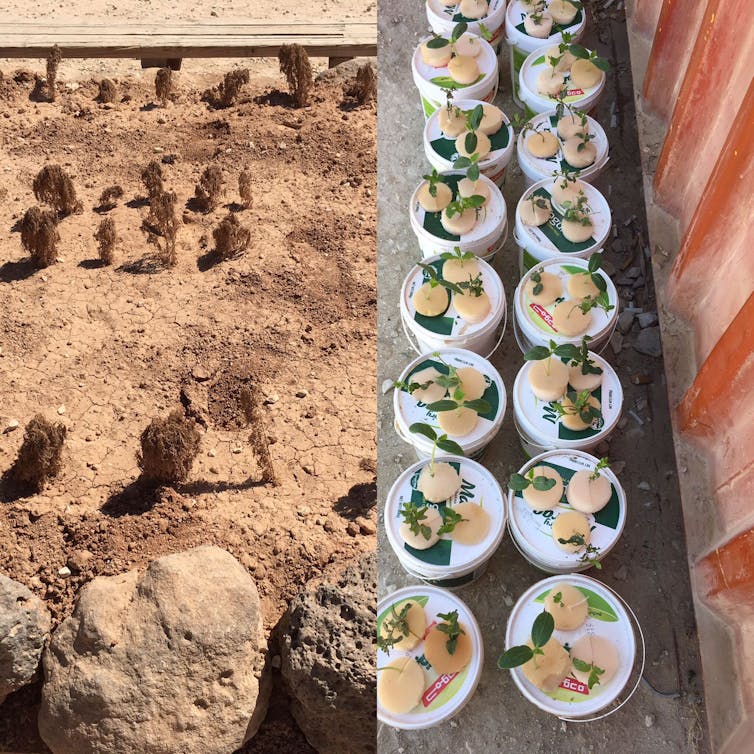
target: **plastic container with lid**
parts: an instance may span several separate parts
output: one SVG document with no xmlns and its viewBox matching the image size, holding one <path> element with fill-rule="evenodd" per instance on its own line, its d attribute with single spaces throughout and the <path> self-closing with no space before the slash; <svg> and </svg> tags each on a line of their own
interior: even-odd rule
<svg viewBox="0 0 754 754">
<path fill-rule="evenodd" d="M 447 67 L 435 68 L 424 63 L 421 56 L 421 45 L 432 37 L 427 37 L 417 46 L 412 58 L 412 66 L 413 80 L 419 91 L 423 112 L 426 120 L 437 109 L 446 102 L 446 95 L 443 89 L 452 88 L 457 95 L 464 98 L 492 102 L 496 94 L 498 85 L 498 61 L 496 52 L 488 42 L 480 38 L 481 51 L 476 59 L 480 72 L 479 80 L 469 85 L 460 85 L 451 78 Z"/>
<path fill-rule="evenodd" d="M 559 344 L 566 343 L 580 344 L 583 336 L 590 336 L 589 346 L 592 351 L 599 352 L 606 346 L 617 324 L 619 300 L 616 288 L 608 276 L 601 270 L 597 273 L 605 280 L 609 302 L 613 308 L 608 312 L 599 307 L 591 308 L 591 322 L 586 332 L 575 336 L 564 336 L 555 329 L 552 312 L 556 304 L 565 298 L 569 298 L 567 291 L 568 278 L 573 275 L 584 274 L 588 269 L 588 261 L 580 258 L 555 257 L 533 267 L 523 276 L 514 293 L 514 331 L 519 348 L 525 353 L 536 345 L 547 346 L 551 339 Z M 551 273 L 561 279 L 563 293 L 561 297 L 546 307 L 532 301 L 527 294 L 526 286 L 532 275 L 543 272 Z"/>
<path fill-rule="evenodd" d="M 623 391 L 617 374 L 607 361 L 595 353 L 589 352 L 590 359 L 603 370 L 602 384 L 591 394 L 599 400 L 602 417 L 586 429 L 578 431 L 570 430 L 562 424 L 550 402 L 538 399 L 532 391 L 528 379 L 528 373 L 536 362 L 527 361 L 517 374 L 511 394 L 512 398 L 514 421 L 524 451 L 530 459 L 548 450 L 559 449 L 588 451 L 607 439 L 616 428 L 621 415 L 623 400 Z"/>
<path fill-rule="evenodd" d="M 404 569 L 428 583 L 445 588 L 456 588 L 471 582 L 484 572 L 488 562 L 499 546 L 504 534 L 506 522 L 506 504 L 499 484 L 491 473 L 476 461 L 457 456 L 437 456 L 434 463 L 449 463 L 455 468 L 461 478 L 461 488 L 452 499 L 441 503 L 427 503 L 417 487 L 420 472 L 432 462 L 428 458 L 412 465 L 399 476 L 389 492 L 385 502 L 384 519 L 387 536 L 393 550 Z M 437 509 L 440 513 L 459 504 L 470 502 L 480 505 L 489 517 L 489 528 L 483 540 L 473 545 L 461 544 L 453 539 L 452 534 L 445 534 L 431 547 L 424 550 L 415 549 L 406 544 L 400 533 L 401 523 L 400 509 L 407 503 L 420 507 L 424 505 Z"/>
<path fill-rule="evenodd" d="M 468 31 L 476 35 L 481 35 L 480 25 L 484 25 L 490 36 L 489 42 L 496 52 L 499 52 L 504 36 L 504 24 L 506 5 L 506 0 L 490 0 L 486 15 L 480 19 L 471 19 L 464 16 L 460 13 L 459 3 L 453 2 L 447 6 L 442 0 L 426 0 L 426 12 L 428 21 L 433 31 L 439 35 L 449 37 L 457 23 L 464 21 L 468 24 Z"/>
<path fill-rule="evenodd" d="M 566 26 L 553 23 L 552 34 L 546 39 L 533 37 L 527 34 L 524 27 L 524 19 L 531 7 L 525 5 L 518 0 L 514 0 L 508 5 L 505 15 L 505 30 L 506 40 L 510 50 L 510 63 L 512 92 L 514 100 L 519 107 L 525 107 L 519 92 L 519 73 L 524 62 L 528 55 L 544 45 L 548 48 L 559 45 L 562 41 L 562 32 L 566 31 L 572 35 L 572 42 L 577 43 L 583 35 L 586 24 L 586 11 L 584 7 L 580 8 L 571 24 Z"/>
<path fill-rule="evenodd" d="M 552 576 L 531 586 L 514 605 L 508 619 L 505 643 L 506 648 L 525 644 L 530 637 L 532 625 L 538 614 L 542 612 L 545 599 L 553 588 L 565 583 L 581 591 L 588 603 L 588 612 L 585 622 L 577 629 L 568 631 L 555 629 L 552 638 L 571 648 L 584 636 L 596 636 L 611 642 L 617 651 L 618 667 L 613 676 L 603 683 L 595 684 L 591 689 L 570 673 L 554 692 L 544 692 L 532 684 L 525 676 L 521 667 L 514 668 L 510 671 L 515 684 L 525 698 L 540 709 L 567 721 L 584 722 L 601 719 L 615 712 L 628 702 L 640 683 L 645 661 L 645 644 L 641 627 L 632 609 L 611 589 L 597 580 L 578 574 L 565 576 Z"/>
<path fill-rule="evenodd" d="M 522 555 L 534 566 L 546 572 L 563 574 L 586 570 L 594 565 L 578 553 L 567 553 L 557 546 L 552 537 L 552 523 L 559 513 L 573 509 L 567 501 L 566 492 L 568 482 L 576 472 L 586 470 L 592 472 L 599 460 L 585 452 L 570 450 L 552 450 L 539 455 L 526 463 L 518 473 L 524 476 L 532 469 L 539 466 L 547 466 L 557 470 L 566 485 L 560 502 L 555 509 L 535 512 L 525 501 L 522 493 L 508 490 L 508 516 L 511 536 Z M 600 474 L 609 480 L 611 487 L 611 496 L 606 506 L 595 514 L 586 514 L 590 523 L 590 544 L 598 550 L 589 556 L 601 561 L 612 550 L 622 533 L 625 525 L 627 507 L 625 493 L 616 476 L 608 469 L 601 469 Z"/>
<path fill-rule="evenodd" d="M 478 262 L 485 292 L 490 298 L 490 310 L 485 318 L 480 322 L 472 324 L 465 322 L 458 314 L 453 303 L 453 297 L 448 291 L 448 307 L 442 315 L 431 317 L 423 316 L 417 312 L 413 302 L 413 295 L 429 278 L 419 265 L 412 268 L 401 287 L 400 306 L 402 321 L 407 337 L 418 354 L 429 353 L 447 348 L 460 348 L 468 350 L 488 358 L 496 349 L 502 340 L 505 329 L 507 312 L 505 292 L 500 277 L 488 263 L 479 258 Z M 426 264 L 433 266 L 441 278 L 444 261 L 439 255 L 426 260 Z"/>
<path fill-rule="evenodd" d="M 400 375 L 399 381 L 408 385 L 414 375 L 430 367 L 446 375 L 449 365 L 457 369 L 471 367 L 484 375 L 487 388 L 481 397 L 491 405 L 489 414 L 479 416 L 476 427 L 466 437 L 452 437 L 462 448 L 467 458 L 479 458 L 499 431 L 505 415 L 507 398 L 505 388 L 500 374 L 485 358 L 471 351 L 460 349 L 442 349 L 433 353 L 428 353 L 413 360 Z M 436 424 L 436 415 L 428 410 L 425 404 L 418 402 L 406 389 L 396 388 L 393 395 L 394 419 L 396 430 L 401 438 L 412 445 L 418 458 L 428 458 L 432 451 L 432 443 L 425 436 L 409 432 L 409 427 L 415 423 Z"/>
<path fill-rule="evenodd" d="M 562 140 L 557 133 L 557 118 L 554 109 L 534 116 L 530 120 L 531 126 L 542 131 L 548 131 L 554 134 L 560 143 L 561 147 L 555 157 L 545 158 L 535 158 L 525 146 L 526 138 L 530 135 L 531 131 L 519 133 L 516 146 L 518 163 L 524 175 L 527 187 L 543 179 L 552 177 L 554 172 L 573 171 L 577 170 L 565 161 L 562 150 Z M 597 156 L 593 164 L 578 171 L 579 180 L 589 183 L 594 182 L 603 171 L 609 160 L 609 146 L 607 137 L 603 128 L 595 119 L 587 115 L 588 130 L 595 138 L 590 142 L 595 145 L 597 150 Z"/>
<path fill-rule="evenodd" d="M 553 97 L 539 93 L 537 83 L 538 76 L 544 70 L 550 66 L 546 59 L 547 52 L 550 46 L 546 45 L 535 50 L 528 55 L 521 66 L 519 73 L 519 94 L 528 118 L 537 114 L 552 110 L 556 103 Z M 569 87 L 565 102 L 575 108 L 588 113 L 594 108 L 604 92 L 606 77 L 603 71 L 599 81 L 595 86 L 585 89 Z M 567 85 L 570 78 L 566 78 Z"/>
<path fill-rule="evenodd" d="M 390 615 L 391 608 L 407 600 L 414 600 L 423 607 L 427 618 L 427 631 L 440 620 L 437 614 L 458 610 L 458 622 L 467 631 L 472 643 L 471 661 L 462 671 L 448 675 L 439 673 L 430 665 L 425 656 L 423 639 L 414 649 L 407 651 L 393 650 L 389 653 L 377 649 L 377 668 L 382 668 L 400 656 L 407 656 L 420 665 L 424 675 L 424 690 L 419 703 L 407 713 L 395 714 L 385 709 L 377 692 L 377 716 L 379 721 L 396 728 L 407 730 L 416 730 L 434 727 L 451 719 L 465 706 L 474 694 L 480 679 L 484 660 L 484 650 L 482 636 L 477 621 L 468 606 L 450 591 L 423 584 L 402 588 L 380 600 L 377 607 L 377 631 L 379 635 L 383 621 Z M 392 672 L 383 670 L 377 672 Z"/>
<path fill-rule="evenodd" d="M 517 205 L 513 235 L 519 249 L 519 268 L 521 276 L 541 262 L 562 256 L 584 259 L 588 259 L 594 252 L 601 252 L 611 230 L 611 214 L 609 205 L 602 194 L 588 183 L 584 183 L 584 191 L 592 212 L 590 216 L 594 226 L 594 233 L 589 240 L 578 243 L 571 242 L 562 234 L 561 225 L 565 211 L 555 203 L 551 194 L 553 179 L 547 178 L 536 183 L 525 191 Z M 520 209 L 524 202 L 528 201 L 533 194 L 548 200 L 552 207 L 552 214 L 548 222 L 540 226 L 525 225 L 521 219 Z"/>
<path fill-rule="evenodd" d="M 417 187 L 411 197 L 409 208 L 411 227 L 416 236 L 424 258 L 452 251 L 457 247 L 463 252 L 470 252 L 491 263 L 496 254 L 503 246 L 507 237 L 507 207 L 501 191 L 494 182 L 482 174 L 479 180 L 488 188 L 489 199 L 478 211 L 478 220 L 471 231 L 461 236 L 448 233 L 441 224 L 441 213 L 426 212 L 419 203 L 417 196 L 422 184 Z M 465 171 L 447 171 L 442 174 L 453 193 L 453 201 L 458 199 L 457 183 L 465 177 Z"/>
</svg>

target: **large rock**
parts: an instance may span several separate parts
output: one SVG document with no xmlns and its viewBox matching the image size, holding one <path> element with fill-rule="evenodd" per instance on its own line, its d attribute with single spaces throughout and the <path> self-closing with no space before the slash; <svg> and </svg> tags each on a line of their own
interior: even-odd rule
<svg viewBox="0 0 754 754">
<path fill-rule="evenodd" d="M 51 620 L 49 612 L 42 601 L 23 585 L 0 574 L 0 705 L 4 701 L 7 695 L 32 681 L 37 672 L 45 642 L 50 632 Z"/>
<path fill-rule="evenodd" d="M 281 671 L 292 698 L 293 715 L 310 743 L 321 754 L 370 754 L 376 751 L 376 699 L 373 637 L 376 620 L 376 554 L 367 554 L 357 563 L 349 567 L 338 577 L 306 589 L 293 600 L 283 621 Z"/>
<path fill-rule="evenodd" d="M 231 754 L 256 732 L 264 716 L 269 695 L 266 653 L 257 588 L 247 572 L 229 553 L 210 545 L 154 560 L 143 574 L 135 570 L 115 577 L 97 577 L 81 590 L 74 613 L 56 629 L 44 658 L 45 680 L 39 717 L 40 734 L 55 754 Z"/>
</svg>

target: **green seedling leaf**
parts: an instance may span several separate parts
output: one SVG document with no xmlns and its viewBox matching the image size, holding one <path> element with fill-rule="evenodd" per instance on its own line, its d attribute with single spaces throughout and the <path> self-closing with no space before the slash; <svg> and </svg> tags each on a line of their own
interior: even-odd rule
<svg viewBox="0 0 754 754">
<path fill-rule="evenodd" d="M 427 47 L 433 49 L 440 49 L 450 44 L 449 40 L 440 36 L 436 36 L 425 44 Z"/>
<path fill-rule="evenodd" d="M 590 480 L 596 480 L 600 475 L 600 471 L 606 468 L 609 468 L 609 457 L 604 457 L 599 460 L 590 476 Z"/>
<path fill-rule="evenodd" d="M 456 401 L 448 399 L 443 399 L 427 405 L 427 409 L 432 412 L 437 413 L 455 410 L 460 407 Z"/>
<path fill-rule="evenodd" d="M 446 438 L 442 438 L 437 440 L 436 447 L 445 452 L 453 455 L 464 456 L 463 448 L 456 442 Z"/>
<path fill-rule="evenodd" d="M 404 521 L 409 527 L 410 531 L 416 536 L 420 536 L 428 541 L 432 535 L 431 527 L 423 523 L 427 518 L 427 506 L 416 506 L 408 502 L 402 506 L 399 512 Z"/>
<path fill-rule="evenodd" d="M 525 645 L 521 645 L 512 647 L 504 652 L 499 658 L 497 663 L 499 669 L 510 669 L 521 666 L 533 658 L 534 654 L 531 648 Z"/>
<path fill-rule="evenodd" d="M 468 28 L 468 24 L 462 21 L 457 24 L 453 29 L 451 37 L 451 42 L 454 43 L 458 41 L 462 35 L 466 32 Z"/>
<path fill-rule="evenodd" d="M 407 616 L 409 611 L 413 604 L 412 602 L 406 602 L 399 614 L 393 604 L 390 609 L 390 614 L 383 619 L 382 624 L 383 630 L 378 633 L 377 638 L 377 645 L 383 651 L 389 653 L 393 646 L 398 643 L 404 638 L 409 636 L 410 632 Z"/>
<path fill-rule="evenodd" d="M 582 59 L 590 59 L 590 51 L 584 47 L 580 45 L 572 43 L 568 45 L 567 49 L 574 57 Z"/>
<path fill-rule="evenodd" d="M 544 610 L 537 616 L 533 624 L 531 634 L 531 639 L 534 647 L 539 648 L 543 647 L 548 642 L 551 637 L 555 627 L 554 618 L 548 611 Z"/>
<path fill-rule="evenodd" d="M 530 484 L 529 480 L 525 476 L 515 473 L 510 477 L 508 487 L 515 492 L 520 492 L 527 488 Z"/>
<path fill-rule="evenodd" d="M 434 443 L 437 439 L 436 433 L 432 427 L 426 424 L 417 422 L 410 425 L 409 431 L 415 434 L 421 434 Z"/>
<path fill-rule="evenodd" d="M 458 611 L 454 610 L 444 614 L 438 612 L 438 617 L 444 620 L 442 623 L 438 624 L 437 629 L 447 635 L 446 647 L 448 654 L 453 655 L 456 649 L 459 636 L 466 634 L 465 631 L 458 625 Z"/>
<path fill-rule="evenodd" d="M 464 401 L 463 406 L 470 409 L 474 411 L 478 414 L 483 415 L 490 413 L 492 409 L 488 401 L 481 399 L 477 399 L 470 401 Z"/>
<path fill-rule="evenodd" d="M 467 520 L 450 508 L 446 507 L 445 510 L 443 525 L 438 530 L 438 536 L 447 533 L 452 533 L 457 525 L 463 521 L 467 521 Z"/>
<path fill-rule="evenodd" d="M 527 351 L 524 355 L 524 359 L 527 361 L 537 361 L 545 359 L 550 356 L 550 351 L 547 347 L 541 346 L 536 346 Z"/>
<path fill-rule="evenodd" d="M 555 487 L 556 483 L 555 479 L 544 476 L 536 476 L 533 478 L 532 485 L 535 490 L 542 491 L 547 491 Z"/>
</svg>

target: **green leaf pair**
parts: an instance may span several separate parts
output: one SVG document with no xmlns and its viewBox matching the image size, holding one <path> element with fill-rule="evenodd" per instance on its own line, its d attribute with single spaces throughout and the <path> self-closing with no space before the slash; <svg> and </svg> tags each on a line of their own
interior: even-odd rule
<svg viewBox="0 0 754 754">
<path fill-rule="evenodd" d="M 533 658 L 537 654 L 543 654 L 541 648 L 545 646 L 550 639 L 555 627 L 553 616 L 548 611 L 543 610 L 534 621 L 531 631 L 531 641 L 533 648 L 526 645 L 514 646 L 505 651 L 498 659 L 498 669 L 511 669 L 524 664 Z"/>
</svg>

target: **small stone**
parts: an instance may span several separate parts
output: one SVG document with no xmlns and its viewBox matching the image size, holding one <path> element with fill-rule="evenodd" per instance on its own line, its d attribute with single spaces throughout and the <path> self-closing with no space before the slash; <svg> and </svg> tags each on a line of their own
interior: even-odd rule
<svg viewBox="0 0 754 754">
<path fill-rule="evenodd" d="M 662 348 L 660 334 L 660 328 L 656 326 L 640 330 L 633 346 L 636 351 L 642 354 L 658 358 L 662 356 Z"/>
<path fill-rule="evenodd" d="M 274 404 L 278 402 L 280 398 L 278 394 L 277 393 L 273 393 L 272 395 L 267 397 L 264 402 L 264 403 L 269 405 Z"/>
<path fill-rule="evenodd" d="M 209 473 L 217 475 L 218 473 L 219 475 L 219 469 L 215 466 L 210 466 L 209 469 Z"/>
<path fill-rule="evenodd" d="M 649 728 L 653 726 L 655 722 L 655 719 L 654 715 L 649 714 L 644 716 L 644 723 L 645 727 Z"/>
<path fill-rule="evenodd" d="M 351 536 L 356 536 L 360 533 L 360 529 L 359 525 L 352 521 L 347 524 L 346 531 Z"/>
<path fill-rule="evenodd" d="M 207 452 L 207 456 L 212 458 L 216 457 L 217 453 L 215 448 L 211 449 Z"/>
<path fill-rule="evenodd" d="M 619 314 L 618 318 L 617 327 L 620 332 L 625 335 L 630 331 L 636 316 L 633 311 L 625 311 L 625 310 Z"/>
<path fill-rule="evenodd" d="M 58 575 L 65 578 L 69 577 L 72 573 L 71 569 L 68 566 L 64 566 L 59 569 L 58 570 Z"/>
<path fill-rule="evenodd" d="M 626 276 L 633 279 L 638 279 L 641 274 L 641 269 L 638 267 L 630 267 L 626 273 Z"/>
<path fill-rule="evenodd" d="M 644 312 L 636 316 L 639 325 L 642 329 L 656 325 L 658 322 L 658 316 L 656 312 Z"/>
<path fill-rule="evenodd" d="M 278 144 L 278 148 L 283 151 L 287 149 L 287 145 L 285 142 L 281 142 Z"/>
<path fill-rule="evenodd" d="M 616 330 L 611 337 L 609 343 L 612 350 L 615 355 L 618 355 L 621 351 L 623 347 L 623 335 Z"/>
<path fill-rule="evenodd" d="M 616 570 L 614 576 L 616 580 L 622 581 L 626 581 L 627 577 L 627 568 L 625 564 L 623 564 Z"/>
<path fill-rule="evenodd" d="M 301 469 L 307 474 L 314 477 L 315 473 L 314 468 L 310 465 L 308 465 L 302 464 Z"/>
<path fill-rule="evenodd" d="M 65 406 L 63 405 L 62 405 L 58 407 L 57 412 L 60 416 L 61 415 L 65 414 L 66 410 Z"/>
<path fill-rule="evenodd" d="M 242 448 L 239 447 L 235 447 L 232 449 L 232 453 L 236 455 L 243 453 L 242 452 Z"/>
<path fill-rule="evenodd" d="M 163 147 L 157 146 L 156 145 L 153 149 L 154 153 L 161 153 L 164 151 Z"/>
<path fill-rule="evenodd" d="M 199 382 L 204 382 L 210 379 L 211 375 L 204 367 L 196 365 L 192 370 L 192 375 L 195 380 Z"/>
<path fill-rule="evenodd" d="M 616 461 L 610 463 L 610 468 L 614 474 L 619 475 L 622 473 L 626 465 L 626 461 Z"/>
<path fill-rule="evenodd" d="M 73 573 L 81 573 L 94 556 L 89 550 L 76 550 L 71 554 L 67 560 L 67 565 Z"/>
<path fill-rule="evenodd" d="M 645 491 L 650 491 L 651 489 L 651 485 L 646 481 L 642 481 L 637 485 L 638 489 Z"/>
<path fill-rule="evenodd" d="M 17 429 L 20 425 L 19 420 L 13 419 L 8 422 L 4 431 L 5 433 L 9 433 Z"/>
<path fill-rule="evenodd" d="M 376 527 L 372 522 L 367 519 L 363 517 L 359 517 L 356 521 L 359 527 L 361 533 L 368 536 L 376 534 Z"/>
<path fill-rule="evenodd" d="M 303 389 L 296 392 L 296 397 L 299 398 L 304 398 L 308 396 L 308 391 L 304 389 Z"/>
</svg>

